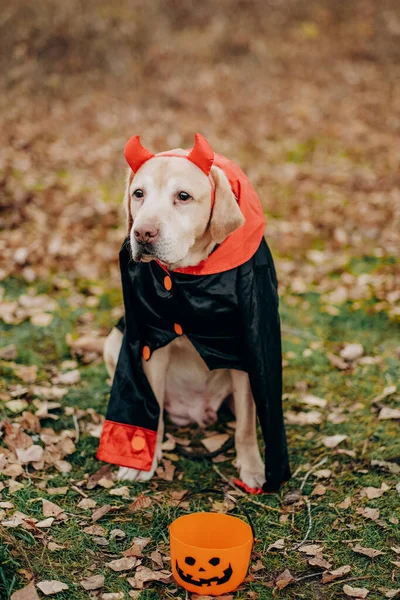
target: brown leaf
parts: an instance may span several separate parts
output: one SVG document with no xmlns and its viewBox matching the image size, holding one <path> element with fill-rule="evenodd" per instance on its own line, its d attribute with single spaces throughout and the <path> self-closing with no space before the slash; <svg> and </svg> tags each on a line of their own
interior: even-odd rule
<svg viewBox="0 0 400 600">
<path fill-rule="evenodd" d="M 64 512 L 62 508 L 61 508 L 57 505 L 56 504 L 45 499 L 42 499 L 43 506 L 42 511 L 43 509 L 43 516 L 48 517 L 57 517 Z"/>
<path fill-rule="evenodd" d="M 326 560 L 319 556 L 316 556 L 316 557 L 309 559 L 308 562 L 311 566 L 317 566 L 326 569 L 330 569 L 333 565 Z"/>
<path fill-rule="evenodd" d="M 376 403 L 381 401 L 387 397 L 393 394 L 397 391 L 397 387 L 395 385 L 391 385 L 384 388 L 381 394 L 372 399 L 371 403 Z"/>
<path fill-rule="evenodd" d="M 105 464 L 107 465 L 102 466 L 99 470 L 89 477 L 86 487 L 89 490 L 94 489 L 97 485 L 99 480 L 103 478 L 104 477 L 111 479 L 112 477 L 111 468 L 109 464 Z"/>
<path fill-rule="evenodd" d="M 0 359 L 2 359 L 8 361 L 15 360 L 17 357 L 17 348 L 15 344 L 10 344 L 0 349 Z"/>
<path fill-rule="evenodd" d="M 104 586 L 104 581 L 105 579 L 103 575 L 94 575 L 87 577 L 80 581 L 81 586 L 86 590 L 96 590 Z"/>
<path fill-rule="evenodd" d="M 394 598 L 398 595 L 400 595 L 400 588 L 396 589 L 394 589 L 384 592 L 385 597 L 388 598 Z"/>
<path fill-rule="evenodd" d="M 143 538 L 139 537 L 133 539 L 133 543 L 132 546 L 123 552 L 124 556 L 134 556 L 139 558 L 143 556 L 143 555 L 142 551 L 147 544 L 151 541 L 151 538 Z"/>
<path fill-rule="evenodd" d="M 333 366 L 341 370 L 345 370 L 349 368 L 349 364 L 344 360 L 341 358 L 330 352 L 328 352 L 327 355 L 328 360 L 329 360 L 332 365 Z"/>
<path fill-rule="evenodd" d="M 323 546 L 315 544 L 310 544 L 306 545 L 300 546 L 298 550 L 303 553 L 307 554 L 309 556 L 314 556 L 321 555 L 323 551 Z"/>
<path fill-rule="evenodd" d="M 59 374 L 53 381 L 55 383 L 63 385 L 68 385 L 66 386 L 77 384 L 80 380 L 80 373 L 78 369 L 73 369 L 75 370 L 68 371 L 64 373 Z"/>
<path fill-rule="evenodd" d="M 97 503 L 95 500 L 88 498 L 84 498 L 76 505 L 80 508 L 85 509 L 91 509 L 95 507 Z"/>
<path fill-rule="evenodd" d="M 10 600 L 40 600 L 40 599 L 36 591 L 35 585 L 33 581 L 32 581 L 25 587 L 13 593 Z"/>
<path fill-rule="evenodd" d="M 156 581 L 166 584 L 172 582 L 172 574 L 168 571 L 164 570 L 160 571 L 154 571 L 148 568 L 143 566 L 139 566 L 136 571 L 134 578 L 128 578 L 127 581 L 133 588 L 140 589 L 144 588 L 144 584 L 150 581 Z"/>
<path fill-rule="evenodd" d="M 50 528 L 53 523 L 55 519 L 53 518 L 55 517 L 49 517 L 35 524 L 37 528 Z"/>
<path fill-rule="evenodd" d="M 99 520 L 104 516 L 110 511 L 112 510 L 112 509 L 111 505 L 104 505 L 94 510 L 92 514 L 92 520 L 95 522 Z"/>
<path fill-rule="evenodd" d="M 368 519 L 375 521 L 379 518 L 380 514 L 380 510 L 375 508 L 361 508 L 363 507 L 355 509 L 357 510 L 355 511 L 362 516 Z"/>
<path fill-rule="evenodd" d="M 147 496 L 141 493 L 129 506 L 128 508 L 128 512 L 137 512 L 145 509 L 151 506 L 152 502 L 150 498 Z"/>
<path fill-rule="evenodd" d="M 351 571 L 351 566 L 349 565 L 345 565 L 333 570 L 331 570 L 323 573 L 321 581 L 323 584 L 328 583 L 342 577 L 347 574 Z"/>
<path fill-rule="evenodd" d="M 363 346 L 358 343 L 353 343 L 349 344 L 345 344 L 344 348 L 340 352 L 340 357 L 348 361 L 352 361 L 357 359 L 361 357 L 364 353 Z"/>
<path fill-rule="evenodd" d="M 14 370 L 15 375 L 19 378 L 26 383 L 34 383 L 37 378 L 37 373 L 38 369 L 37 365 L 32 365 L 28 366 L 22 365 L 17 365 Z"/>
<path fill-rule="evenodd" d="M 165 480 L 166 481 L 173 481 L 174 473 L 176 468 L 175 465 L 173 465 L 171 461 L 166 459 L 162 460 L 163 467 L 158 467 L 156 470 L 157 476 L 161 479 Z"/>
<path fill-rule="evenodd" d="M 267 551 L 271 551 L 269 550 L 274 549 L 280 550 L 284 549 L 285 545 L 285 539 L 283 538 L 277 540 L 273 543 L 267 548 Z"/>
<path fill-rule="evenodd" d="M 43 454 L 43 448 L 37 445 L 33 445 L 26 449 L 20 448 L 16 449 L 17 458 L 21 464 L 28 464 L 34 462 L 38 462 L 42 460 Z"/>
<path fill-rule="evenodd" d="M 338 435 L 329 436 L 325 436 L 322 440 L 323 445 L 328 448 L 334 448 L 337 446 L 346 439 L 349 437 L 347 435 L 337 434 Z"/>
<path fill-rule="evenodd" d="M 318 483 L 312 491 L 311 494 L 313 497 L 314 495 L 321 496 L 325 495 L 327 488 L 323 485 Z"/>
<path fill-rule="evenodd" d="M 400 419 L 400 409 L 393 408 L 389 407 L 383 407 L 380 412 L 378 418 L 380 420 L 387 420 L 396 419 L 394 420 Z"/>
<path fill-rule="evenodd" d="M 45 596 L 56 594 L 59 592 L 69 589 L 65 583 L 54 580 L 46 580 L 36 584 L 41 591 Z"/>
<path fill-rule="evenodd" d="M 109 568 L 116 572 L 120 572 L 129 570 L 134 568 L 138 562 L 136 557 L 132 556 L 130 557 L 126 557 L 119 559 L 113 560 L 106 564 Z"/>
<path fill-rule="evenodd" d="M 362 588 L 354 587 L 345 584 L 343 587 L 343 591 L 347 596 L 355 598 L 362 599 L 366 598 L 370 591 L 365 588 Z"/>
<path fill-rule="evenodd" d="M 366 487 L 361 489 L 360 492 L 361 497 L 362 497 L 366 496 L 369 500 L 378 498 L 382 496 L 386 491 L 390 490 L 390 487 L 388 486 L 383 482 L 381 486 L 381 488 L 370 487 Z"/>
<path fill-rule="evenodd" d="M 365 555 L 371 558 L 373 558 L 379 555 L 386 554 L 383 552 L 372 548 L 362 547 L 358 544 L 352 548 L 353 551 L 357 553 Z"/>
<path fill-rule="evenodd" d="M 275 583 L 276 587 L 281 590 L 285 588 L 290 584 L 295 581 L 295 579 L 287 568 L 276 578 Z"/>
<path fill-rule="evenodd" d="M 284 416 L 288 424 L 301 426 L 306 425 L 311 425 L 318 424 L 322 423 L 323 416 L 321 412 L 317 411 L 300 412 L 286 411 Z"/>
<path fill-rule="evenodd" d="M 124 592 L 113 592 L 109 593 L 104 593 L 100 596 L 101 600 L 124 600 Z"/>
<path fill-rule="evenodd" d="M 350 507 L 352 503 L 352 501 L 350 497 L 346 497 L 341 503 L 337 504 L 337 507 L 342 509 L 346 509 Z"/>
<path fill-rule="evenodd" d="M 230 437 L 228 434 L 216 434 L 205 438 L 200 441 L 206 448 L 210 452 L 214 452 L 220 449 Z"/>
<path fill-rule="evenodd" d="M 153 568 L 157 570 L 158 569 L 163 569 L 163 567 L 164 567 L 161 553 L 156 550 L 151 553 L 150 558 L 151 559 Z"/>
<path fill-rule="evenodd" d="M 106 529 L 100 525 L 95 525 L 89 526 L 84 528 L 83 531 L 88 534 L 97 536 L 104 537 L 107 535 L 107 529 Z"/>
</svg>

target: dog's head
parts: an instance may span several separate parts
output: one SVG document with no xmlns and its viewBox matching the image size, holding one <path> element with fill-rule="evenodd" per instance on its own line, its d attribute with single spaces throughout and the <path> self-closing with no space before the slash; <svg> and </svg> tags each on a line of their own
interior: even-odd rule
<svg viewBox="0 0 400 600">
<path fill-rule="evenodd" d="M 222 170 L 212 165 L 214 156 L 211 148 L 206 140 L 200 135 L 196 133 L 196 144 L 190 153 L 180 149 L 170 151 L 160 155 L 154 156 L 141 145 L 138 136 L 130 139 L 125 148 L 125 156 L 130 167 L 124 200 L 133 259 L 137 261 L 148 261 L 156 258 L 171 269 L 196 265 L 208 256 L 216 245 L 221 243 L 234 231 L 244 223 L 244 219 L 230 186 L 228 179 Z"/>
</svg>

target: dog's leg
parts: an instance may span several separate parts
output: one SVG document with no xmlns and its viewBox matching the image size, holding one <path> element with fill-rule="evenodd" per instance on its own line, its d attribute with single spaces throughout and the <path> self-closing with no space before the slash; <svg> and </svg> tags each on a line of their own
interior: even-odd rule
<svg viewBox="0 0 400 600">
<path fill-rule="evenodd" d="M 148 380 L 160 407 L 160 414 L 157 435 L 156 451 L 155 452 L 152 466 L 150 471 L 146 471 L 122 467 L 120 468 L 117 476 L 119 480 L 139 481 L 143 482 L 149 480 L 153 477 L 159 461 L 162 455 L 161 447 L 164 434 L 164 426 L 163 413 L 165 396 L 166 378 L 170 356 L 170 347 L 166 346 L 155 351 L 152 355 L 149 361 L 143 361 L 143 367 Z"/>
<path fill-rule="evenodd" d="M 115 327 L 114 327 L 106 339 L 103 352 L 103 355 L 107 371 L 111 379 L 113 379 L 119 355 L 122 343 L 123 335 L 121 331 Z"/>
<path fill-rule="evenodd" d="M 232 370 L 234 409 L 236 418 L 235 443 L 237 457 L 236 464 L 239 470 L 239 477 L 246 485 L 252 488 L 260 488 L 265 482 L 265 478 L 264 465 L 260 455 L 257 438 L 256 427 L 256 409 L 251 390 L 248 374 L 242 371 Z"/>
</svg>

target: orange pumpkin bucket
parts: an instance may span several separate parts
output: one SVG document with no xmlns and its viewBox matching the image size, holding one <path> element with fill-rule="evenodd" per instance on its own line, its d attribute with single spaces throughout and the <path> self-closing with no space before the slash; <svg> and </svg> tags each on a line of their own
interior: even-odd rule
<svg viewBox="0 0 400 600">
<path fill-rule="evenodd" d="M 170 533 L 171 566 L 174 577 L 177 583 L 187 590 L 202 595 L 219 595 L 233 591 L 241 584 L 247 573 L 254 536 L 252 527 L 240 518 L 225 514 L 208 512 L 198 512 L 182 516 L 173 521 L 169 527 Z M 233 497 L 227 494 L 227 497 L 237 503 Z"/>
</svg>

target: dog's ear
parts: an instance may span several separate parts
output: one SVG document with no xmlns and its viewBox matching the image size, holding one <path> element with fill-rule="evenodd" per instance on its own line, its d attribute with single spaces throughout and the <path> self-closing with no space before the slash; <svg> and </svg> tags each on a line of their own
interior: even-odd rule
<svg viewBox="0 0 400 600">
<path fill-rule="evenodd" d="M 215 188 L 215 201 L 210 222 L 210 232 L 213 239 L 217 244 L 221 243 L 234 231 L 244 224 L 245 219 L 239 207 L 236 199 L 233 193 L 228 179 L 223 171 L 216 167 L 212 167 L 210 174 L 214 182 Z"/>
<path fill-rule="evenodd" d="M 127 173 L 125 189 L 123 201 L 123 205 L 126 219 L 127 229 L 127 235 L 129 236 L 132 228 L 133 222 L 133 218 L 131 210 L 131 206 L 130 187 L 134 174 L 132 170 L 128 169 Z"/>
</svg>

